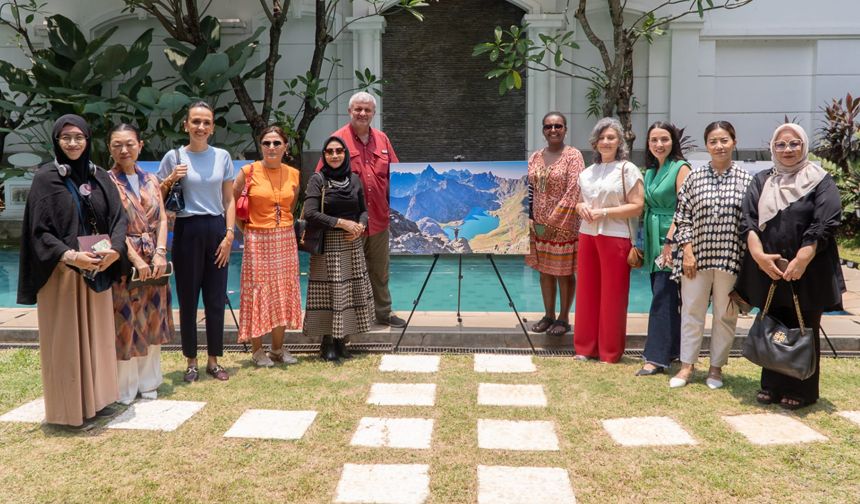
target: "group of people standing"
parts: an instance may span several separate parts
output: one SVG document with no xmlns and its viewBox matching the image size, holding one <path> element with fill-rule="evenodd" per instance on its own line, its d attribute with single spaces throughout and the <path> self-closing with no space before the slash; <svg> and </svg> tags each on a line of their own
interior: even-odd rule
<svg viewBox="0 0 860 504">
<path fill-rule="evenodd" d="M 713 310 L 707 386 L 713 390 L 723 386 L 722 369 L 727 362 L 736 331 L 738 308 L 734 297 L 763 308 L 772 282 L 778 282 L 769 312 L 791 327 L 799 326 L 791 289 L 798 293 L 803 322 L 813 330 L 816 360 L 820 358 L 819 330 L 822 312 L 841 309 L 841 294 L 845 289 L 834 234 L 841 221 L 841 199 L 833 179 L 821 167 L 808 160 L 809 141 L 803 128 L 787 122 L 776 129 L 770 144 L 774 166 L 753 176 L 732 160 L 737 141 L 734 127 L 728 121 L 716 121 L 706 126 L 703 138 L 711 160 L 694 171 L 683 155 L 679 129 L 661 120 L 648 127 L 645 172 L 629 161 L 625 132 L 620 122 L 612 118 L 599 119 L 590 136 L 594 164 L 585 167 L 580 151 L 564 143 L 568 127 L 563 113 L 552 112 L 543 117 L 542 130 L 547 146 L 530 156 L 527 173 L 530 187 L 530 252 L 525 262 L 539 271 L 545 314 L 531 329 L 560 337 L 572 330 L 576 359 L 616 363 L 621 359 L 625 346 L 631 269 L 643 266 L 649 272 L 652 295 L 643 365 L 636 376 L 664 374 L 674 360 L 680 360 L 680 370 L 668 381 L 671 388 L 683 387 L 692 381 L 701 349 L 708 306 Z M 763 404 L 777 403 L 790 410 L 816 403 L 819 396 L 818 362 L 815 373 L 804 381 L 763 368 L 756 400 Z M 642 216 L 642 248 L 637 249 L 637 226 Z M 575 298 L 575 318 L 571 329 L 569 314 Z M 560 291 L 560 308 L 556 316 L 556 291 Z"/>
<path fill-rule="evenodd" d="M 303 327 L 305 334 L 322 338 L 321 356 L 328 361 L 351 357 L 346 343 L 348 336 L 367 331 L 375 317 L 377 323 L 400 327 L 406 323 L 392 311 L 388 282 L 388 169 L 397 159 L 388 137 L 370 126 L 377 105 L 372 95 L 358 92 L 349 102 L 350 123 L 324 142 L 318 173 L 308 181 L 303 213 L 309 229 L 322 235 L 323 249 L 311 257 L 306 310 L 302 321 L 297 240 L 293 214 L 299 197 L 300 170 L 283 163 L 288 146 L 287 136 L 277 125 L 265 129 L 258 141 L 263 158 L 236 171 L 227 151 L 208 145 L 215 128 L 214 110 L 203 101 L 190 104 L 182 124 L 189 140 L 185 146 L 166 152 L 156 175 L 145 172 L 136 164 L 143 145 L 138 128 L 125 123 L 112 128 L 107 142 L 114 165 L 106 171 L 91 162 L 92 132 L 83 118 L 72 114 L 60 117 L 53 126 L 54 159 L 37 169 L 25 209 L 20 257 L 18 303 L 37 304 L 41 363 L 47 423 L 77 427 L 96 417 L 114 415 L 113 402 L 131 403 L 137 396 L 153 399 L 162 380 L 160 346 L 175 337 L 168 275 L 175 274 L 186 382 L 199 380 L 197 322 L 201 294 L 205 314 L 207 361 L 204 372 L 219 381 L 229 380 L 228 371 L 217 361 L 223 354 L 224 313 L 229 260 L 236 224 L 244 234 L 239 342 L 251 342 L 253 363 L 263 367 L 297 362 L 283 346 L 285 330 Z M 166 261 L 169 215 L 164 202 L 181 187 L 183 204 L 175 213 L 171 262 Z M 243 194 L 247 199 L 247 218 L 236 221 L 236 203 Z M 263 350 L 262 337 L 270 333 L 273 340 L 269 352 Z"/>
</svg>

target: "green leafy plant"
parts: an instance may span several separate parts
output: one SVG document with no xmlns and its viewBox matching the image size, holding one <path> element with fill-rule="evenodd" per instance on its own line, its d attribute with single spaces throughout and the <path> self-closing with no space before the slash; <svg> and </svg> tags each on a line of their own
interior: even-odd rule
<svg viewBox="0 0 860 504">
<path fill-rule="evenodd" d="M 830 104 L 823 108 L 825 117 L 823 126 L 817 132 L 818 142 L 814 150 L 816 155 L 833 163 L 841 169 L 845 174 L 849 174 L 851 166 L 860 158 L 860 137 L 857 132 L 860 128 L 857 119 L 860 114 L 860 97 L 854 99 L 849 92 L 844 99 L 833 99 Z"/>
</svg>

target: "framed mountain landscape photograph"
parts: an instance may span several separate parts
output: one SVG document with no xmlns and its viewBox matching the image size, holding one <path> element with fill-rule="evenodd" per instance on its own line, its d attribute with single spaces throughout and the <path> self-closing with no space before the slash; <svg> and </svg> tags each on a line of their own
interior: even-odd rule
<svg viewBox="0 0 860 504">
<path fill-rule="evenodd" d="M 390 249 L 392 254 L 467 254 L 471 253 L 524 254 L 528 253 L 528 194 L 526 161 L 493 161 L 489 162 L 447 162 L 397 163 L 391 165 L 390 184 Z"/>
</svg>

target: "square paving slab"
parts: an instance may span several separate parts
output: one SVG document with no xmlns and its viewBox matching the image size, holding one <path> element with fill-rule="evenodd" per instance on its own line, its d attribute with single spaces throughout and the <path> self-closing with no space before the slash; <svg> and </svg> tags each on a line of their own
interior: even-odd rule
<svg viewBox="0 0 860 504">
<path fill-rule="evenodd" d="M 542 407 L 547 407 L 547 399 L 542 385 L 517 385 L 484 383 L 480 383 L 478 389 L 478 405 L 503 406 Z"/>
<path fill-rule="evenodd" d="M 224 435 L 224 437 L 293 440 L 300 439 L 311 425 L 317 415 L 317 411 L 292 411 L 272 410 L 252 409 L 244 412 L 240 417 Z"/>
<path fill-rule="evenodd" d="M 142 400 L 134 403 L 124 412 L 111 421 L 106 427 L 112 429 L 126 429 L 171 431 L 175 430 L 205 406 L 205 402 L 163 400 Z"/>
<path fill-rule="evenodd" d="M 526 504 L 545 503 L 550 504 L 575 503 L 576 501 L 567 471 L 561 468 L 488 466 L 478 465 L 478 504 Z"/>
<path fill-rule="evenodd" d="M 860 411 L 844 411 L 837 413 L 841 416 L 853 422 L 858 425 L 860 425 Z"/>
<path fill-rule="evenodd" d="M 439 370 L 440 360 L 440 356 L 422 355 L 383 355 L 380 363 L 379 370 L 383 372 L 400 372 L 423 373 L 434 373 Z"/>
<path fill-rule="evenodd" d="M 553 423 L 549 421 L 516 421 L 485 419 L 478 419 L 478 448 L 490 449 L 528 451 L 559 451 L 559 446 Z"/>
<path fill-rule="evenodd" d="M 358 428 L 349 444 L 360 446 L 417 449 L 429 449 L 431 445 L 431 440 L 434 421 L 430 419 L 416 418 L 383 418 L 365 417 L 360 420 Z"/>
<path fill-rule="evenodd" d="M 807 426 L 797 419 L 783 414 L 765 413 L 763 414 L 754 414 L 730 416 L 726 416 L 722 418 L 737 431 L 745 436 L 751 443 L 761 445 L 786 444 L 794 444 L 810 442 L 827 441 L 826 437 Z"/>
<path fill-rule="evenodd" d="M 520 373 L 535 372 L 536 368 L 531 355 L 508 355 L 486 354 L 475 354 L 474 359 L 474 371 L 486 373 Z"/>
<path fill-rule="evenodd" d="M 400 405 L 433 406 L 435 403 L 436 384 L 429 383 L 413 384 L 383 383 L 374 383 L 371 388 L 370 394 L 367 400 L 368 404 L 393 406 Z"/>
<path fill-rule="evenodd" d="M 365 465 L 345 464 L 337 488 L 334 502 L 341 503 L 415 504 L 420 504 L 426 501 L 429 496 L 429 466 L 417 464 Z"/>
<path fill-rule="evenodd" d="M 45 418 L 45 409 L 44 398 L 38 398 L 6 413 L 0 417 L 0 421 L 8 422 L 42 423 Z"/>
<path fill-rule="evenodd" d="M 672 419 L 667 417 L 633 417 L 627 418 L 606 419 L 602 421 L 604 429 L 609 433 L 613 440 L 624 446 L 650 446 L 673 445 L 693 445 L 698 443 L 681 426 Z"/>
</svg>

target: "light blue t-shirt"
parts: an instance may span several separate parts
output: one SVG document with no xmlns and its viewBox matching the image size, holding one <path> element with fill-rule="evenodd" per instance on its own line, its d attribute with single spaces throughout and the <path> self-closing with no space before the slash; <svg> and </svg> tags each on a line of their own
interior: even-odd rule
<svg viewBox="0 0 860 504">
<path fill-rule="evenodd" d="M 180 179 L 182 186 L 185 203 L 185 209 L 176 215 L 180 218 L 195 215 L 221 215 L 225 212 L 222 195 L 222 184 L 226 181 L 231 181 L 235 178 L 234 167 L 228 152 L 219 148 L 210 146 L 203 152 L 190 152 L 184 147 L 179 148 L 181 163 L 176 163 L 176 149 L 170 150 L 161 161 L 158 172 L 158 177 L 162 180 L 170 175 L 175 165 L 185 163 L 188 167 L 187 175 Z"/>
</svg>

